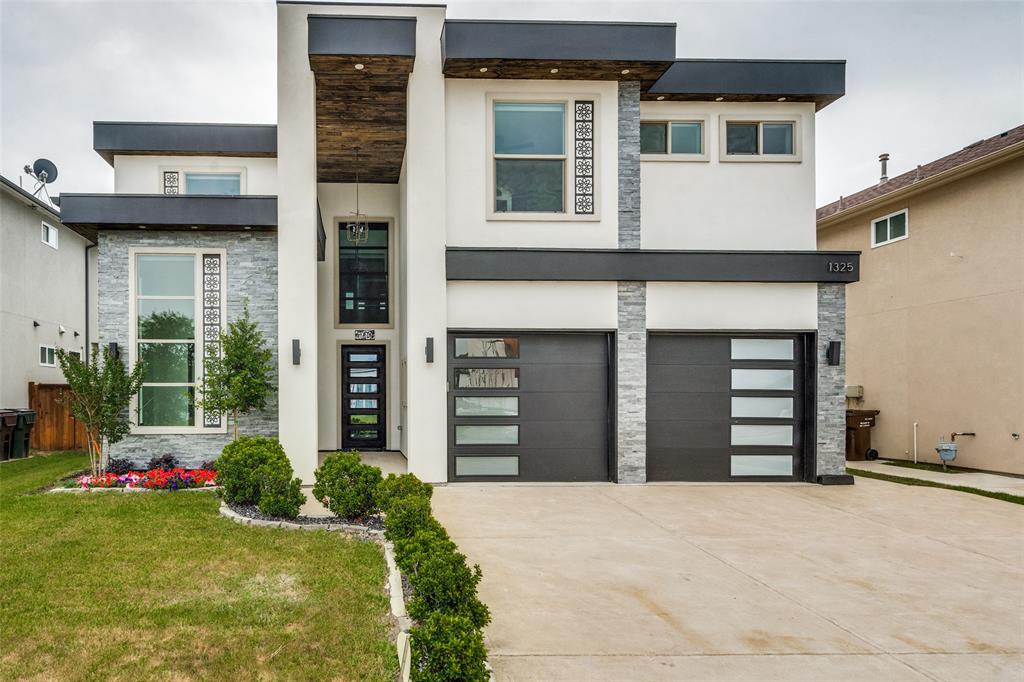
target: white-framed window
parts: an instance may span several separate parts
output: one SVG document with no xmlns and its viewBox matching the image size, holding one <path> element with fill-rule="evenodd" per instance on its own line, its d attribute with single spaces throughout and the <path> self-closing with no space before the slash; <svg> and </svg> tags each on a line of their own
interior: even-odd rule
<svg viewBox="0 0 1024 682">
<path fill-rule="evenodd" d="M 640 121 L 640 146 L 641 160 L 705 161 L 708 159 L 706 137 L 707 123 L 706 117 Z"/>
<path fill-rule="evenodd" d="M 41 242 L 55 249 L 58 249 L 58 231 L 56 227 L 42 220 L 41 225 Z"/>
<path fill-rule="evenodd" d="M 909 209 L 901 210 L 871 221 L 871 244 L 873 248 L 908 238 Z"/>
<path fill-rule="evenodd" d="M 129 365 L 142 361 L 145 367 L 142 385 L 132 408 L 135 433 L 172 433 L 209 432 L 209 426 L 204 427 L 204 413 L 196 404 L 198 385 L 203 373 L 204 337 L 216 337 L 223 320 L 223 297 L 219 292 L 211 300 L 207 295 L 203 269 L 204 258 L 216 253 L 223 264 L 224 251 L 181 249 L 133 249 L 129 249 L 130 273 Z M 225 275 L 221 266 L 216 276 L 219 282 Z M 214 301 L 214 309 L 203 305 L 206 299 Z M 214 329 L 207 329 L 209 320 L 215 320 Z"/>
<path fill-rule="evenodd" d="M 238 171 L 195 171 L 185 170 L 184 175 L 184 194 L 211 195 L 240 195 L 242 191 L 242 173 Z"/>
<path fill-rule="evenodd" d="M 723 115 L 720 119 L 720 140 L 719 157 L 721 161 L 790 162 L 801 161 L 799 139 L 800 127 L 797 118 L 764 119 L 760 118 L 734 117 Z"/>
<path fill-rule="evenodd" d="M 56 367 L 57 365 L 55 352 L 56 350 L 54 346 L 39 345 L 39 365 L 47 367 Z"/>
<path fill-rule="evenodd" d="M 599 124 L 598 119 L 599 97 L 589 94 L 573 94 L 555 97 L 517 93 L 487 95 L 488 194 L 486 215 L 488 220 L 566 221 L 577 220 L 599 220 L 598 171 Z"/>
</svg>

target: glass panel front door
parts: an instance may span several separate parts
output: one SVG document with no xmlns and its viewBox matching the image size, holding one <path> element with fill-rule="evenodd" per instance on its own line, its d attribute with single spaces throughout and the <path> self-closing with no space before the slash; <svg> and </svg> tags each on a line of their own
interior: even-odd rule
<svg viewBox="0 0 1024 682">
<path fill-rule="evenodd" d="M 386 382 L 385 378 L 386 360 L 384 346 L 353 345 L 342 347 L 342 366 L 341 370 L 342 392 L 341 423 L 343 449 L 372 450 L 386 450 L 386 421 L 385 417 L 386 395 Z M 360 381 L 372 377 L 374 382 Z"/>
</svg>

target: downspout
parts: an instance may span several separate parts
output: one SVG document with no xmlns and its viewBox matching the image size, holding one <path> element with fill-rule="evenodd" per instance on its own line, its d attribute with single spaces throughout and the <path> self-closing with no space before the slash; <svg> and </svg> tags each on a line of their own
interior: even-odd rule
<svg viewBox="0 0 1024 682">
<path fill-rule="evenodd" d="M 913 426 L 913 460 L 916 465 L 918 462 L 918 429 L 919 423 L 914 421 Z"/>
<path fill-rule="evenodd" d="M 89 251 L 97 246 L 97 244 L 87 244 L 84 252 L 85 260 L 85 284 L 84 288 L 85 296 L 85 321 L 84 332 L 85 346 L 83 354 L 84 361 L 87 366 L 91 362 L 90 326 L 90 312 L 89 297 L 90 291 L 89 287 L 90 271 Z"/>
</svg>

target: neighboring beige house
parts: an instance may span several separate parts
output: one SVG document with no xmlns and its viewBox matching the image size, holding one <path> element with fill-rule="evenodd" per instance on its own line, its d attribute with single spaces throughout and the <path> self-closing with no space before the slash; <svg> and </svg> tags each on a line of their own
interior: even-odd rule
<svg viewBox="0 0 1024 682">
<path fill-rule="evenodd" d="M 54 352 L 59 348 L 83 354 L 88 347 L 89 327 L 86 314 L 87 288 L 95 289 L 95 278 L 86 286 L 86 258 L 95 256 L 90 250 L 95 237 L 86 230 L 66 226 L 61 221 L 58 210 L 5 177 L 0 177 L 0 408 L 24 408 L 29 406 L 28 383 L 64 383 Z M 95 330 L 95 315 L 90 322 Z"/>
<path fill-rule="evenodd" d="M 977 469 L 1024 474 L 1024 186 L 1024 126 L 1020 126 L 890 179 L 873 186 L 817 209 L 818 247 L 825 250 L 861 250 L 862 279 L 847 287 L 847 384 L 863 387 L 863 400 L 850 399 L 850 406 L 881 410 L 871 441 L 882 457 L 913 459 L 917 431 L 917 456 L 920 461 L 938 461 L 934 448 L 941 436 L 948 441 L 954 431 L 975 433 L 955 438 L 960 447 L 956 464 Z"/>
</svg>

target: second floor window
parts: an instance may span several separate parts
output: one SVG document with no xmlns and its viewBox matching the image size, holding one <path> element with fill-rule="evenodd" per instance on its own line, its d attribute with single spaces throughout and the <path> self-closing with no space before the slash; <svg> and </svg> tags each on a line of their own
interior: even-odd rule
<svg viewBox="0 0 1024 682">
<path fill-rule="evenodd" d="M 640 154 L 700 155 L 704 153 L 703 144 L 703 123 L 699 121 L 674 121 L 668 122 L 661 121 L 657 122 L 642 122 L 640 126 Z"/>
<path fill-rule="evenodd" d="M 907 229 L 908 213 L 907 208 L 872 221 L 872 239 L 871 244 L 872 248 L 892 242 L 901 240 L 906 238 L 908 233 Z"/>
<path fill-rule="evenodd" d="M 365 242 L 354 242 L 349 239 L 349 234 L 344 223 L 339 224 L 338 230 L 339 246 L 339 323 L 352 325 L 367 324 L 389 324 L 389 226 L 387 222 L 370 222 L 368 237 Z"/>
<path fill-rule="evenodd" d="M 566 145 L 566 103 L 496 102 L 494 106 L 494 212 L 499 213 L 561 213 L 565 211 Z"/>
<path fill-rule="evenodd" d="M 55 227 L 45 222 L 41 222 L 41 241 L 54 249 L 58 249 L 58 232 Z"/>
<path fill-rule="evenodd" d="M 190 172 L 185 172 L 185 194 L 212 195 L 241 195 L 241 173 Z"/>
<path fill-rule="evenodd" d="M 731 121 L 726 123 L 725 143 L 727 156 L 791 156 L 795 155 L 794 140 L 794 122 L 784 122 Z"/>
</svg>

